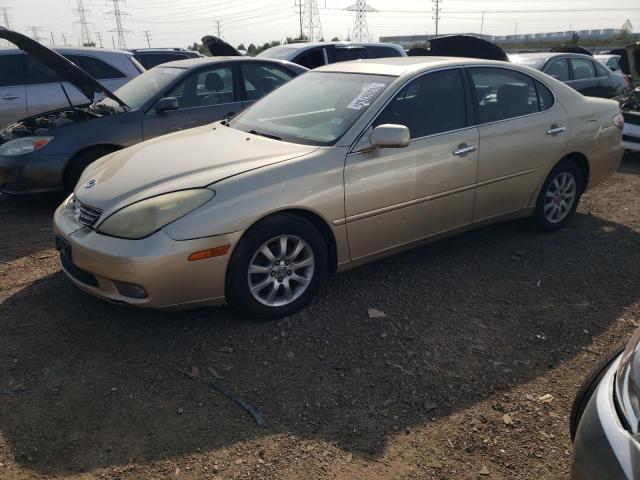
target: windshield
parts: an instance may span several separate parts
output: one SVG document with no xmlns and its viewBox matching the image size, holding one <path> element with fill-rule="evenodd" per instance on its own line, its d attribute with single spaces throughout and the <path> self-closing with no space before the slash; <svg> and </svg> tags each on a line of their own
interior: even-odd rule
<svg viewBox="0 0 640 480">
<path fill-rule="evenodd" d="M 514 63 L 523 65 L 531 67 L 539 70 L 543 65 L 547 59 L 544 57 L 529 57 L 517 55 L 509 55 L 509 60 Z"/>
<path fill-rule="evenodd" d="M 285 84 L 265 97 L 230 121 L 229 125 L 239 130 L 297 143 L 312 145 L 332 145 L 342 136 L 380 95 L 396 77 L 346 73 L 309 72 Z"/>
<path fill-rule="evenodd" d="M 185 71 L 185 69 L 172 67 L 157 67 L 146 71 L 128 82 L 114 92 L 116 96 L 133 109 L 138 109 L 150 100 L 150 99 L 163 90 Z M 99 106 L 103 105 L 117 109 L 121 109 L 118 103 L 108 98 L 106 98 L 97 103 Z"/>
</svg>

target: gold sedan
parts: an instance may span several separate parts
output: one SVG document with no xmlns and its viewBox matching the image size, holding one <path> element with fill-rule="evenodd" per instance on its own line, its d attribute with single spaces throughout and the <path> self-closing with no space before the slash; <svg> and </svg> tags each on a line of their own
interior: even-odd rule
<svg viewBox="0 0 640 480">
<path fill-rule="evenodd" d="M 63 270 L 78 287 L 105 299 L 146 307 L 177 308 L 228 303 L 247 313 L 268 318 L 286 316 L 304 307 L 316 294 L 327 275 L 413 246 L 487 224 L 527 216 L 537 228 L 548 231 L 562 229 L 572 218 L 582 193 L 610 176 L 617 169 L 623 153 L 622 136 L 623 121 L 615 101 L 585 97 L 543 73 L 508 63 L 457 58 L 411 57 L 339 63 L 317 69 L 288 82 L 231 120 L 163 136 L 106 156 L 86 169 L 73 194 L 55 212 L 55 233 Z"/>
</svg>

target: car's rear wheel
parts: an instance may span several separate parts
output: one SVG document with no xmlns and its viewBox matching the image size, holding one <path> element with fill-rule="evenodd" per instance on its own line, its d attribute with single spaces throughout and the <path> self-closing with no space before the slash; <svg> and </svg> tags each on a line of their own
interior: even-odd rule
<svg viewBox="0 0 640 480">
<path fill-rule="evenodd" d="M 574 215 L 584 187 L 581 172 L 577 165 L 572 160 L 563 160 L 554 167 L 546 179 L 539 194 L 532 219 L 535 227 L 544 231 L 556 231 L 561 229 L 569 223 Z"/>
<path fill-rule="evenodd" d="M 77 184 L 79 179 L 86 168 L 92 163 L 100 158 L 117 150 L 115 147 L 101 146 L 95 146 L 97 147 L 90 148 L 79 153 L 72 159 L 66 171 L 64 179 L 64 188 L 66 193 L 72 192 Z"/>
<path fill-rule="evenodd" d="M 321 234 L 313 224 L 303 218 L 293 215 L 276 215 L 260 222 L 247 231 L 236 248 L 230 261 L 227 279 L 227 299 L 234 308 L 250 315 L 267 319 L 280 318 L 297 312 L 309 303 L 321 286 L 327 276 L 327 247 Z"/>
</svg>

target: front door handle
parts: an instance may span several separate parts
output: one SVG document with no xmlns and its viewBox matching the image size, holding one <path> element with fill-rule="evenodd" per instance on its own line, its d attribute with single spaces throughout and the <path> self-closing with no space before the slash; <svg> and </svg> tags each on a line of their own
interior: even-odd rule
<svg viewBox="0 0 640 480">
<path fill-rule="evenodd" d="M 546 132 L 546 134 L 551 135 L 556 135 L 562 133 L 566 131 L 566 127 L 562 126 L 552 125 Z"/>
<path fill-rule="evenodd" d="M 476 145 L 472 145 L 460 144 L 457 149 L 453 151 L 453 155 L 462 156 L 466 156 L 467 154 L 477 150 L 478 146 Z"/>
<path fill-rule="evenodd" d="M 0 97 L 4 100 L 12 100 L 19 99 L 20 97 L 16 95 L 13 95 L 9 94 L 2 97 Z"/>
</svg>

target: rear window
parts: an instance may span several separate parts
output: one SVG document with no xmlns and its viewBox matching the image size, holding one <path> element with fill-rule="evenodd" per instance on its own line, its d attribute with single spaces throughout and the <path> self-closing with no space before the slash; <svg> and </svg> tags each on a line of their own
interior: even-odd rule
<svg viewBox="0 0 640 480">
<path fill-rule="evenodd" d="M 0 86 L 4 87 L 22 85 L 24 84 L 24 55 L 2 55 L 0 58 Z"/>
<path fill-rule="evenodd" d="M 85 55 L 80 55 L 66 54 L 64 56 L 97 80 L 105 79 L 126 78 L 126 75 L 114 67 L 102 60 L 97 58 Z"/>
<path fill-rule="evenodd" d="M 308 51 L 300 55 L 292 61 L 307 68 L 312 69 L 325 65 L 324 53 L 322 48 L 316 48 Z"/>
<path fill-rule="evenodd" d="M 335 48 L 332 53 L 332 63 L 335 63 L 366 58 L 366 50 L 363 48 Z"/>
<path fill-rule="evenodd" d="M 368 58 L 376 58 L 397 57 L 402 56 L 402 53 L 398 50 L 394 48 L 386 46 L 367 46 Z"/>
</svg>

